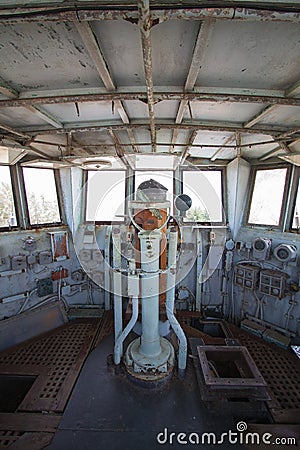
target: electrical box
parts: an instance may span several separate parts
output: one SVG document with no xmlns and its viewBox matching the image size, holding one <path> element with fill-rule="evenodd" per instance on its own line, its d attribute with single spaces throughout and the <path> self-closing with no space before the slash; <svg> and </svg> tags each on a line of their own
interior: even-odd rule
<svg viewBox="0 0 300 450">
<path fill-rule="evenodd" d="M 27 265 L 26 258 L 26 256 L 21 256 L 21 255 L 19 256 L 13 256 L 11 259 L 11 269 L 14 270 L 21 270 L 26 269 Z"/>
<path fill-rule="evenodd" d="M 235 267 L 234 276 L 234 284 L 252 290 L 256 289 L 258 282 L 260 268 L 258 267 L 247 264 L 240 264 Z"/>
<path fill-rule="evenodd" d="M 260 272 L 259 287 L 259 291 L 264 294 L 281 299 L 285 296 L 286 283 L 288 275 L 282 272 L 271 270 L 263 270 Z"/>
<path fill-rule="evenodd" d="M 67 278 L 68 276 L 68 270 L 63 268 L 63 269 L 52 272 L 52 276 L 51 277 L 53 281 L 58 281 L 56 280 Z"/>
<path fill-rule="evenodd" d="M 271 245 L 271 241 L 270 239 L 258 237 L 254 240 L 252 253 L 253 257 L 259 260 L 265 260 L 269 258 L 270 254 Z"/>
<path fill-rule="evenodd" d="M 27 263 L 30 267 L 31 266 L 37 262 L 37 256 L 35 255 L 28 255 L 27 258 Z"/>
<path fill-rule="evenodd" d="M 53 283 L 51 278 L 44 278 L 46 279 L 41 279 L 37 281 L 37 293 L 38 297 L 41 297 L 53 294 Z"/>
<path fill-rule="evenodd" d="M 52 256 L 52 252 L 50 251 L 43 251 L 41 252 L 40 252 L 38 257 L 38 261 L 40 265 L 44 265 L 51 264 L 53 261 Z"/>
</svg>

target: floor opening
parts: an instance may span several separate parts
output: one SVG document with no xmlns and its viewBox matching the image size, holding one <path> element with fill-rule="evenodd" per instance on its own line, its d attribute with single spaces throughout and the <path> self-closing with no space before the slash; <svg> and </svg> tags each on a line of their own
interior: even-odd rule
<svg viewBox="0 0 300 450">
<path fill-rule="evenodd" d="M 32 386 L 36 378 L 35 376 L 11 375 L 0 375 L 0 412 L 5 413 L 11 413 L 16 411 L 18 407 L 22 402 L 28 392 Z"/>
</svg>

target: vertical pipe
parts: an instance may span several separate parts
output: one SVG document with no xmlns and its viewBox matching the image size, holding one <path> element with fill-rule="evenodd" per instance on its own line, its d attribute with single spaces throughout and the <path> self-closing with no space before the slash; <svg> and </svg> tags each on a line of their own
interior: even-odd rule
<svg viewBox="0 0 300 450">
<path fill-rule="evenodd" d="M 159 329 L 159 264 L 160 248 L 161 232 L 157 230 L 151 231 L 146 231 L 144 230 L 139 232 L 139 237 L 141 245 L 141 268 L 142 272 L 141 283 L 142 311 L 142 330 L 140 351 L 144 356 L 153 357 L 161 353 Z"/>
<path fill-rule="evenodd" d="M 123 343 L 126 338 L 130 332 L 133 328 L 138 318 L 138 297 L 132 297 L 132 316 L 129 322 L 125 328 L 118 337 L 116 341 L 115 340 L 114 355 L 114 361 L 116 365 L 120 364 L 123 353 Z"/>
<path fill-rule="evenodd" d="M 202 250 L 202 245 L 201 232 L 198 228 L 196 231 L 197 235 L 197 251 L 196 272 L 197 274 L 196 279 L 196 311 L 201 311 L 202 303 Z"/>
<path fill-rule="evenodd" d="M 166 308 L 167 316 L 171 326 L 175 333 L 179 341 L 178 364 L 178 373 L 181 377 L 184 375 L 186 367 L 187 353 L 187 340 L 185 335 L 179 323 L 174 315 L 175 285 L 176 287 L 176 266 L 177 244 L 177 240 L 178 236 L 176 227 L 170 230 L 169 241 L 168 264 L 167 281 Z"/>
<path fill-rule="evenodd" d="M 121 241 L 120 228 L 114 228 L 113 231 L 113 281 L 114 303 L 114 323 L 115 343 L 121 334 L 123 326 L 122 317 L 122 278 L 120 270 L 121 268 Z M 123 348 L 121 343 L 120 353 L 123 354 Z"/>
<path fill-rule="evenodd" d="M 105 310 L 107 310 L 111 309 L 110 298 L 110 287 L 111 289 L 110 282 L 110 252 L 111 230 L 111 226 L 107 226 L 106 228 L 105 243 L 105 268 L 104 273 L 105 301 Z"/>
</svg>

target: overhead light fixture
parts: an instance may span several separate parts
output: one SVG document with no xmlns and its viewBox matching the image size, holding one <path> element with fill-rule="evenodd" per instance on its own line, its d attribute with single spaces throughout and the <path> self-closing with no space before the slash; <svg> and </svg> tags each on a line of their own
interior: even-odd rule
<svg viewBox="0 0 300 450">
<path fill-rule="evenodd" d="M 81 167 L 86 170 L 100 170 L 105 168 L 112 167 L 112 165 L 111 161 L 107 160 L 98 159 L 92 160 L 93 159 L 89 160 L 88 160 L 81 163 Z"/>
<path fill-rule="evenodd" d="M 283 155 L 278 155 L 278 157 L 294 165 L 299 166 L 300 166 L 300 152 L 296 152 L 292 153 Z"/>
<path fill-rule="evenodd" d="M 78 166 L 84 170 L 100 170 L 110 168 L 116 168 L 115 165 L 119 166 L 120 164 L 116 159 L 115 157 L 105 157 L 107 156 L 102 157 L 101 155 L 94 155 L 96 156 L 84 157 L 68 157 L 64 158 L 64 161 L 71 161 L 74 166 Z"/>
</svg>

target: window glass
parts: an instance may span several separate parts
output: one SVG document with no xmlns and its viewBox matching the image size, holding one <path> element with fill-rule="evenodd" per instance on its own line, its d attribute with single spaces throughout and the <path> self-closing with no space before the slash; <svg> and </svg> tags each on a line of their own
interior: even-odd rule
<svg viewBox="0 0 300 450">
<path fill-rule="evenodd" d="M 166 188 L 167 188 L 167 193 L 166 198 L 171 204 L 171 213 L 172 215 L 173 195 L 173 178 L 174 174 L 173 171 L 135 171 L 135 189 L 136 191 L 140 184 L 151 179 L 155 180 Z"/>
<path fill-rule="evenodd" d="M 15 210 L 11 180 L 9 166 L 0 166 L 0 227 L 4 227 L 15 226 L 17 225 Z"/>
<path fill-rule="evenodd" d="M 287 170 L 286 168 L 281 168 L 277 169 L 260 169 L 256 171 L 254 187 L 251 200 L 249 216 L 248 222 L 252 224 L 271 225 L 278 226 L 280 222 L 281 211 Z"/>
<path fill-rule="evenodd" d="M 196 170 L 194 171 L 183 171 L 183 194 L 186 194 L 190 196 L 192 200 L 192 207 L 187 211 L 185 220 L 189 221 L 204 222 L 223 222 L 222 189 L 222 171 L 218 170 L 214 171 L 208 171 Z"/>
<path fill-rule="evenodd" d="M 31 225 L 51 223 L 58 223 L 61 221 L 54 173 L 53 169 L 44 169 L 24 167 L 23 170 L 24 179 L 29 215 L 30 223 Z"/>
<path fill-rule="evenodd" d="M 125 171 L 106 171 L 103 170 L 99 171 L 88 171 L 87 189 L 86 218 L 87 221 L 120 221 L 125 220 L 121 217 L 117 215 L 124 215 L 125 195 L 125 181 L 126 175 Z"/>
<path fill-rule="evenodd" d="M 292 229 L 297 229 L 297 231 L 300 227 L 300 180 L 299 178 L 298 185 L 297 195 L 296 199 L 295 206 L 293 214 L 292 227 Z"/>
</svg>

